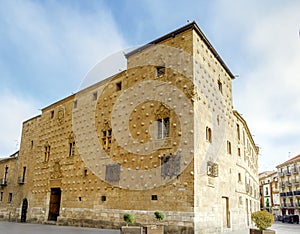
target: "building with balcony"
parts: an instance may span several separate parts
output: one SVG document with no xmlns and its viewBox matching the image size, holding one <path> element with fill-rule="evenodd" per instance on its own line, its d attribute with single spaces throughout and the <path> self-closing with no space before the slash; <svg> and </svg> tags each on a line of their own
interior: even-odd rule
<svg viewBox="0 0 300 234">
<path fill-rule="evenodd" d="M 122 225 L 124 212 L 134 213 L 137 222 L 142 225 L 148 225 L 154 222 L 154 211 L 161 210 L 165 212 L 167 218 L 162 222 L 167 233 L 218 233 L 242 230 L 249 227 L 251 213 L 259 209 L 258 151 L 245 120 L 233 107 L 232 92 L 232 83 L 234 76 L 195 22 L 192 22 L 126 54 L 127 69 L 121 72 L 81 90 L 77 93 L 43 108 L 40 115 L 24 122 L 16 175 L 15 191 L 19 194 L 10 208 L 12 217 L 16 220 L 24 220 L 34 222 L 55 222 L 61 225 L 73 225 L 118 228 Z M 0 202 L 0 208 L 7 205 Z M 8 215 L 3 215 L 3 219 L 8 219 Z M 3 167 L 1 174 L 6 175 Z"/>
<path fill-rule="evenodd" d="M 295 214 L 300 215 L 300 184 L 299 186 L 300 176 L 299 172 L 300 166 L 300 154 L 294 157 L 281 164 L 276 167 L 278 172 L 279 179 L 280 201 L 280 206 L 282 215 L 289 214 Z"/>
<path fill-rule="evenodd" d="M 15 195 L 18 194 L 18 190 L 16 174 L 19 152 L 17 152 L 6 158 L 0 158 L 0 219 L 5 217 L 9 220 L 11 216 L 14 209 L 13 201 L 18 200 L 19 199 L 15 199 Z"/>
<path fill-rule="evenodd" d="M 280 215 L 280 198 L 278 180 L 278 175 L 277 171 L 266 171 L 259 174 L 259 178 L 260 196 L 260 206 L 261 210 L 266 210 L 270 212 L 275 215 Z"/>
</svg>

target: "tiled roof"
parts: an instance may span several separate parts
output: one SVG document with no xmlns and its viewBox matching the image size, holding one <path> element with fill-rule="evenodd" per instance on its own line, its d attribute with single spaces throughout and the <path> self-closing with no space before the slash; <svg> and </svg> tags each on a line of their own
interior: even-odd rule
<svg viewBox="0 0 300 234">
<path fill-rule="evenodd" d="M 275 167 L 277 168 L 282 167 L 282 166 L 290 164 L 295 162 L 300 161 L 300 154 L 288 160 L 283 163 L 278 165 L 278 166 Z"/>
</svg>

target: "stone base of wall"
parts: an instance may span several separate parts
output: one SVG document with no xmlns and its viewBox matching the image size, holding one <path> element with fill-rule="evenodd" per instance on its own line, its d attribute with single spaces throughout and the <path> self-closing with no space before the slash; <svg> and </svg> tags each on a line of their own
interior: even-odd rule
<svg viewBox="0 0 300 234">
<path fill-rule="evenodd" d="M 164 234 L 184 234 L 182 233 L 187 234 L 194 234 L 194 228 L 192 227 L 175 226 L 165 226 L 164 229 Z"/>
<path fill-rule="evenodd" d="M 83 219 L 64 218 L 58 218 L 57 225 L 66 226 L 88 227 L 94 228 L 105 229 L 120 229 L 120 227 L 125 225 L 125 222 L 123 223 L 108 221 L 101 220 Z"/>
<path fill-rule="evenodd" d="M 57 224 L 57 225 L 70 226 L 87 227 L 103 229 L 118 229 L 127 224 L 124 222 L 120 223 L 120 222 L 105 221 L 99 220 L 81 219 L 77 219 L 59 218 Z M 183 234 L 181 233 L 188 234 L 194 234 L 194 228 L 192 227 L 181 226 L 169 225 L 165 225 L 164 228 L 164 234 Z M 139 223 L 134 224 L 142 227 L 143 225 Z M 148 226 L 150 225 L 145 225 Z"/>
</svg>

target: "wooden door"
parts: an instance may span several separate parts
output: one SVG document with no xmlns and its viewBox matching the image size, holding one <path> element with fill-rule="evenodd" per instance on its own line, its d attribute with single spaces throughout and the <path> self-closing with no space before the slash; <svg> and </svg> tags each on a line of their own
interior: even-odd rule
<svg viewBox="0 0 300 234">
<path fill-rule="evenodd" d="M 49 207 L 49 213 L 48 220 L 51 221 L 57 221 L 57 217 L 59 216 L 60 205 L 61 197 L 61 192 L 60 188 L 51 188 L 50 202 Z"/>
<path fill-rule="evenodd" d="M 27 214 L 28 202 L 26 198 L 24 199 L 23 200 L 21 214 L 21 222 L 26 222 L 26 216 Z"/>
</svg>

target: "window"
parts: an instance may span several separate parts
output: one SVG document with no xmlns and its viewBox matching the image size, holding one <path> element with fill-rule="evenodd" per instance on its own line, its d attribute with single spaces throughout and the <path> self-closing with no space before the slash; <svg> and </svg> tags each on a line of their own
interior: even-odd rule
<svg viewBox="0 0 300 234">
<path fill-rule="evenodd" d="M 0 201 L 3 201 L 3 192 L 1 192 L 0 195 Z"/>
<path fill-rule="evenodd" d="M 158 200 L 158 199 L 157 195 L 152 195 L 151 198 L 151 200 Z"/>
<path fill-rule="evenodd" d="M 32 139 L 31 142 L 30 149 L 33 149 L 34 143 Z"/>
<path fill-rule="evenodd" d="M 206 127 L 206 140 L 211 143 L 212 141 L 212 133 L 211 129 L 212 128 Z"/>
<path fill-rule="evenodd" d="M 26 167 L 23 167 L 23 170 L 21 180 L 20 182 L 23 183 L 25 182 L 26 171 Z"/>
<path fill-rule="evenodd" d="M 94 92 L 93 95 L 93 101 L 97 100 L 97 92 Z"/>
<path fill-rule="evenodd" d="M 241 156 L 241 150 L 242 149 L 238 148 L 238 156 Z"/>
<path fill-rule="evenodd" d="M 284 198 L 283 201 L 283 206 L 286 207 L 286 198 Z"/>
<path fill-rule="evenodd" d="M 51 119 L 54 118 L 54 111 L 53 109 L 50 113 L 50 117 Z"/>
<path fill-rule="evenodd" d="M 294 207 L 293 198 L 290 198 L 290 207 Z"/>
<path fill-rule="evenodd" d="M 50 145 L 46 145 L 45 148 L 45 154 L 44 161 L 47 162 L 49 161 L 50 155 Z"/>
<path fill-rule="evenodd" d="M 231 151 L 231 142 L 229 141 L 227 141 L 227 153 L 229 154 L 233 153 Z"/>
<path fill-rule="evenodd" d="M 71 142 L 69 144 L 69 156 L 74 156 L 75 152 L 75 141 Z"/>
<path fill-rule="evenodd" d="M 169 136 L 170 122 L 170 121 L 169 117 L 165 117 L 167 118 L 158 119 L 157 121 L 158 127 L 157 138 L 159 139 L 163 139 Z"/>
<path fill-rule="evenodd" d="M 8 166 L 6 165 L 5 169 L 4 178 L 2 183 L 6 185 L 7 184 L 8 170 Z"/>
<path fill-rule="evenodd" d="M 84 177 L 88 176 L 87 175 L 87 169 L 84 169 L 83 174 Z"/>
<path fill-rule="evenodd" d="M 76 99 L 73 104 L 73 108 L 76 109 L 77 107 L 78 101 Z"/>
<path fill-rule="evenodd" d="M 106 150 L 110 150 L 111 146 L 112 131 L 113 130 L 110 129 L 102 131 L 102 144 L 104 149 Z"/>
<path fill-rule="evenodd" d="M 218 88 L 221 93 L 223 92 L 222 89 L 222 83 L 219 79 L 218 82 Z"/>
<path fill-rule="evenodd" d="M 11 203 L 12 202 L 13 194 L 11 193 L 9 193 L 8 199 L 8 203 Z"/>
<path fill-rule="evenodd" d="M 240 127 L 238 123 L 237 125 L 237 135 L 239 141 L 240 139 Z"/>
<path fill-rule="evenodd" d="M 287 166 L 287 173 L 290 174 L 291 173 L 290 170 L 290 166 Z"/>
<path fill-rule="evenodd" d="M 238 173 L 238 182 L 241 182 L 241 173 Z"/>
<path fill-rule="evenodd" d="M 117 82 L 116 85 L 116 91 L 120 91 L 122 88 L 122 82 Z"/>
<path fill-rule="evenodd" d="M 294 173 L 297 173 L 298 172 L 297 165 L 298 164 L 294 164 Z"/>
<path fill-rule="evenodd" d="M 165 66 L 159 66 L 157 67 L 156 68 L 156 76 L 159 77 L 164 75 L 165 73 Z"/>
<path fill-rule="evenodd" d="M 101 196 L 101 201 L 106 201 L 106 196 Z"/>
<path fill-rule="evenodd" d="M 284 176 L 284 169 L 282 168 L 280 168 L 281 176 Z"/>
</svg>

